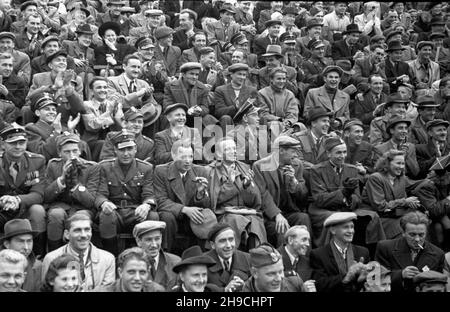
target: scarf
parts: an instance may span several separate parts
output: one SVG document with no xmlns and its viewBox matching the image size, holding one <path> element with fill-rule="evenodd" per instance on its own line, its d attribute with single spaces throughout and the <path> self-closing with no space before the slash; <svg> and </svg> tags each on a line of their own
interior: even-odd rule
<svg viewBox="0 0 450 312">
<path fill-rule="evenodd" d="M 354 262 L 354 258 L 352 245 L 350 244 L 346 252 L 346 259 L 344 259 L 342 254 L 341 253 L 337 248 L 334 242 L 335 241 L 331 239 L 330 244 L 334 258 L 338 266 L 339 271 L 341 275 L 346 275 L 348 271 L 348 269 Z"/>
</svg>

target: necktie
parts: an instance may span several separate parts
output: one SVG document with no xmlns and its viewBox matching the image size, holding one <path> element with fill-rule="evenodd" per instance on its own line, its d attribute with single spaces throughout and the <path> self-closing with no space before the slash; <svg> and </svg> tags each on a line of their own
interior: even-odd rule
<svg viewBox="0 0 450 312">
<path fill-rule="evenodd" d="M 84 252 L 80 252 L 79 255 L 80 271 L 80 276 L 82 281 L 86 280 L 85 279 L 85 269 L 84 256 Z"/>
<path fill-rule="evenodd" d="M 9 168 L 9 170 L 10 174 L 13 179 L 13 180 L 15 184 L 17 176 L 19 169 L 19 167 L 17 163 L 16 162 L 12 162 Z"/>
<path fill-rule="evenodd" d="M 152 257 L 152 259 L 150 259 L 150 272 L 152 280 L 154 280 L 156 273 L 155 265 L 155 261 Z"/>
<path fill-rule="evenodd" d="M 136 85 L 134 81 L 135 80 L 131 80 L 129 88 L 130 89 L 130 93 L 133 93 L 137 91 L 136 89 Z"/>
<path fill-rule="evenodd" d="M 185 186 L 187 179 L 187 174 L 186 174 L 182 176 L 183 185 Z"/>
<path fill-rule="evenodd" d="M 224 262 L 225 270 L 229 272 L 230 270 L 230 260 L 224 260 Z"/>
<path fill-rule="evenodd" d="M 316 140 L 316 150 L 318 151 L 320 148 L 321 140 L 322 139 L 318 138 Z"/>
<path fill-rule="evenodd" d="M 295 259 L 292 265 L 292 269 L 295 271 L 298 264 L 299 258 L 295 258 Z"/>
<path fill-rule="evenodd" d="M 418 254 L 418 251 L 414 250 L 412 250 L 411 253 L 411 257 L 413 262 L 414 262 Z"/>
<path fill-rule="evenodd" d="M 399 62 L 395 62 L 395 71 L 398 76 L 398 70 Z"/>
</svg>

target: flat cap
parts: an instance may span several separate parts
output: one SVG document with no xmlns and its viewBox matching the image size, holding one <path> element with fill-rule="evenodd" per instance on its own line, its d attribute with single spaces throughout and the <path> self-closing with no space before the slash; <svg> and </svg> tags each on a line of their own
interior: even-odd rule
<svg viewBox="0 0 450 312">
<path fill-rule="evenodd" d="M 118 148 L 118 149 L 122 149 L 127 147 L 136 146 L 135 139 L 135 134 L 124 129 L 125 130 L 120 131 L 111 138 L 112 144 Z"/>
<path fill-rule="evenodd" d="M 215 52 L 214 48 L 210 47 L 203 47 L 199 49 L 199 54 L 202 55 L 203 55 Z"/>
<path fill-rule="evenodd" d="M 385 40 L 386 38 L 382 35 L 376 35 L 370 38 L 370 44 L 376 43 L 377 42 L 381 40 Z"/>
<path fill-rule="evenodd" d="M 215 238 L 221 233 L 229 229 L 233 230 L 233 229 L 229 224 L 225 223 L 216 223 L 211 229 L 208 234 L 208 240 L 214 242 Z"/>
<path fill-rule="evenodd" d="M 307 47 L 309 50 L 313 50 L 321 47 L 325 47 L 325 45 L 323 41 L 319 39 L 311 39 L 307 45 Z"/>
<path fill-rule="evenodd" d="M 230 42 L 233 44 L 241 44 L 247 42 L 248 42 L 248 40 L 246 36 L 243 33 L 239 32 L 235 34 L 230 38 Z"/>
<path fill-rule="evenodd" d="M 281 27 L 282 23 L 280 20 L 267 20 L 269 21 L 265 22 L 265 27 L 268 28 L 274 25 L 280 25 Z"/>
<path fill-rule="evenodd" d="M 428 121 L 426 124 L 426 130 L 428 131 L 430 128 L 438 126 L 442 126 L 449 127 L 450 123 L 448 121 L 441 119 L 433 119 L 435 120 Z"/>
<path fill-rule="evenodd" d="M 354 118 L 345 122 L 344 125 L 343 129 L 344 131 L 351 128 L 351 127 L 356 125 L 362 127 L 363 129 L 363 125 L 362 121 L 356 118 Z"/>
<path fill-rule="evenodd" d="M 338 137 L 330 137 L 326 139 L 324 145 L 326 151 L 330 152 L 334 148 L 337 146 L 344 144 L 346 143 L 340 138 Z"/>
<path fill-rule="evenodd" d="M 310 28 L 318 26 L 322 27 L 323 25 L 322 21 L 318 20 L 320 19 L 313 18 L 309 20 L 308 20 L 306 24 L 306 30 L 308 30 Z"/>
<path fill-rule="evenodd" d="M 308 122 L 310 123 L 321 117 L 330 117 L 334 114 L 333 113 L 326 111 L 325 108 L 321 107 L 317 106 L 319 107 L 314 107 L 309 110 L 308 113 Z"/>
<path fill-rule="evenodd" d="M 422 272 L 416 275 L 413 279 L 413 283 L 419 285 L 423 283 L 438 283 L 447 284 L 447 276 L 444 274 L 436 271 L 430 270 L 428 271 Z"/>
<path fill-rule="evenodd" d="M 430 41 L 420 41 L 419 43 L 418 41 L 416 48 L 417 50 L 421 50 L 422 48 L 426 46 L 430 46 L 432 48 L 434 47 L 434 43 Z"/>
<path fill-rule="evenodd" d="M 144 12 L 146 16 L 160 16 L 164 14 L 165 13 L 161 10 L 155 9 L 146 9 L 148 10 L 144 10 L 146 11 Z"/>
<path fill-rule="evenodd" d="M 351 221 L 357 219 L 357 215 L 353 212 L 336 212 L 332 214 L 324 221 L 324 227 L 327 227 L 337 225 Z"/>
<path fill-rule="evenodd" d="M 7 38 L 11 39 L 11 40 L 15 41 L 16 37 L 13 33 L 9 32 L 0 32 L 0 39 Z"/>
<path fill-rule="evenodd" d="M 140 110 L 133 106 L 131 108 L 127 110 L 124 114 L 124 120 L 127 121 L 136 120 L 134 119 L 141 117 L 139 118 L 144 118 L 144 116 L 141 112 Z"/>
<path fill-rule="evenodd" d="M 47 57 L 48 58 L 46 60 L 47 64 L 51 63 L 54 59 L 60 56 L 63 56 L 67 58 L 67 52 L 63 50 L 60 50 L 56 52 Z"/>
<path fill-rule="evenodd" d="M 322 72 L 323 77 L 324 76 L 331 72 L 337 72 L 339 76 L 342 76 L 343 73 L 343 69 L 341 67 L 333 65 L 328 65 L 330 66 L 326 66 Z"/>
<path fill-rule="evenodd" d="M 285 135 L 280 135 L 275 139 L 273 143 L 274 147 L 297 147 L 301 145 L 301 142 L 292 137 Z"/>
<path fill-rule="evenodd" d="M 411 125 L 411 121 L 402 117 L 398 116 L 393 118 L 391 118 L 387 123 L 386 130 L 387 134 L 391 128 L 400 123 L 406 123 L 408 127 Z"/>
<path fill-rule="evenodd" d="M 174 33 L 174 30 L 172 28 L 165 26 L 161 26 L 157 28 L 156 28 L 154 32 L 154 37 L 158 40 L 169 36 Z"/>
<path fill-rule="evenodd" d="M 37 2 L 33 1 L 27 1 L 23 3 L 20 7 L 20 11 L 22 11 L 26 10 L 26 8 L 30 6 L 34 6 L 38 7 L 38 6 Z"/>
<path fill-rule="evenodd" d="M 237 71 L 247 71 L 249 70 L 249 66 L 247 64 L 241 63 L 236 63 L 231 65 L 227 68 L 230 73 L 233 73 Z"/>
<path fill-rule="evenodd" d="M 259 268 L 277 263 L 282 259 L 281 254 L 271 245 L 267 243 L 263 243 L 256 248 L 249 250 L 250 256 L 250 263 L 252 267 Z"/>
<path fill-rule="evenodd" d="M 385 35 L 386 41 L 389 41 L 390 38 L 396 35 L 401 35 L 402 33 L 401 31 L 395 30 L 392 30 L 388 31 Z"/>
<path fill-rule="evenodd" d="M 283 15 L 291 14 L 296 16 L 298 15 L 298 11 L 295 7 L 291 6 L 288 6 L 284 8 L 282 12 Z"/>
<path fill-rule="evenodd" d="M 80 142 L 80 138 L 77 134 L 71 133 L 67 131 L 64 131 L 63 133 L 56 138 L 56 145 L 60 147 L 67 143 L 78 143 Z"/>
<path fill-rule="evenodd" d="M 187 112 L 189 108 L 188 107 L 186 104 L 182 103 L 175 103 L 166 107 L 163 113 L 165 116 L 176 109 L 180 108 L 184 110 Z"/>
<path fill-rule="evenodd" d="M 136 224 L 133 229 L 133 234 L 134 238 L 138 238 L 140 237 L 144 234 L 155 230 L 164 230 L 166 227 L 166 223 L 161 221 L 143 221 L 143 222 Z"/>
<path fill-rule="evenodd" d="M 201 64 L 196 62 L 188 62 L 181 65 L 180 70 L 181 73 L 184 73 L 190 70 L 195 69 L 201 70 Z"/>
<path fill-rule="evenodd" d="M 387 100 L 386 101 L 385 107 L 388 107 L 392 105 L 393 104 L 400 103 L 398 104 L 403 104 L 407 105 L 409 101 L 406 98 L 402 97 L 400 93 L 396 92 L 388 96 Z"/>
<path fill-rule="evenodd" d="M 22 127 L 15 123 L 13 123 L 5 128 L 0 132 L 0 136 L 4 142 L 9 143 L 10 143 L 22 140 L 27 140 L 27 136 L 26 133 L 25 128 Z"/>
<path fill-rule="evenodd" d="M 224 5 L 220 8 L 219 13 L 220 13 L 225 11 L 233 14 L 236 14 L 236 11 L 232 5 Z"/>
<path fill-rule="evenodd" d="M 59 38 L 56 36 L 49 36 L 45 37 L 42 41 L 41 45 L 41 49 L 44 49 L 46 45 L 50 42 L 55 41 L 59 43 Z"/>
</svg>

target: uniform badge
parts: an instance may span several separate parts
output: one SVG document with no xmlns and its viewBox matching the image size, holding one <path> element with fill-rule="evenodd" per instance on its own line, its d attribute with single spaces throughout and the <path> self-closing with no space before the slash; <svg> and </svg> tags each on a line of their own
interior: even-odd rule
<svg viewBox="0 0 450 312">
<path fill-rule="evenodd" d="M 279 258 L 279 256 L 275 253 L 271 252 L 273 253 L 270 253 L 270 256 L 273 263 L 278 262 Z"/>
<path fill-rule="evenodd" d="M 87 191 L 86 190 L 85 186 L 81 185 L 78 187 L 78 190 L 81 192 Z"/>
</svg>

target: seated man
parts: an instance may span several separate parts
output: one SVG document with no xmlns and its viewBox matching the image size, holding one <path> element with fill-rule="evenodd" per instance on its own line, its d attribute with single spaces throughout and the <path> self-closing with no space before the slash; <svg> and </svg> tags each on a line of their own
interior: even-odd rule
<svg viewBox="0 0 450 312">
<path fill-rule="evenodd" d="M 68 242 L 67 244 L 47 254 L 43 260 L 42 275 L 44 280 L 50 264 L 54 259 L 63 254 L 69 254 L 74 256 L 81 261 L 79 262 L 80 278 L 80 291 L 88 291 L 114 283 L 115 279 L 115 259 L 112 254 L 93 245 L 91 241 L 92 235 L 92 221 L 88 215 L 81 213 L 76 213 L 66 220 L 65 225 L 64 235 Z"/>
<path fill-rule="evenodd" d="M 287 276 L 298 275 L 304 282 L 305 287 L 315 288 L 314 281 L 312 278 L 312 269 L 310 263 L 309 254 L 311 250 L 310 246 L 311 240 L 310 235 L 306 226 L 300 225 L 296 225 L 287 230 L 284 236 L 284 244 L 278 248 L 278 250 L 282 256 L 285 274 Z"/>
<path fill-rule="evenodd" d="M 303 175 L 303 166 L 300 160 L 296 156 L 300 142 L 290 137 L 282 135 L 276 138 L 274 142 L 273 152 L 268 156 L 254 163 L 252 167 L 255 175 L 254 180 L 255 184 L 259 187 L 262 198 L 262 208 L 265 218 L 265 224 L 268 240 L 275 242 L 276 247 L 282 245 L 283 239 L 283 235 L 290 226 L 299 225 L 306 225 L 310 230 L 310 222 L 308 214 L 304 212 L 306 208 L 306 201 L 308 192 Z"/>
<path fill-rule="evenodd" d="M 360 36 L 361 32 L 356 24 L 348 24 L 345 31 L 341 32 L 344 37 L 343 39 L 336 41 L 332 42 L 332 56 L 333 60 L 343 60 L 343 59 L 351 61 L 353 66 L 355 61 L 355 55 L 356 57 L 358 52 L 363 55 L 363 45 L 359 43 Z"/>
<path fill-rule="evenodd" d="M 208 234 L 208 239 L 211 245 L 211 250 L 204 254 L 215 260 L 215 265 L 208 268 L 208 280 L 209 282 L 218 286 L 225 292 L 240 292 L 245 282 L 251 276 L 250 267 L 250 257 L 248 253 L 238 250 L 236 242 L 236 235 L 231 226 L 225 223 L 217 223 L 210 231 Z"/>
<path fill-rule="evenodd" d="M 48 210 L 47 214 L 48 218 L 47 228 L 48 236 L 48 250 L 51 251 L 60 247 L 63 245 L 63 239 L 64 223 L 66 219 L 77 211 L 81 211 L 88 214 L 92 220 L 95 215 L 95 209 L 94 204 L 99 181 L 99 167 L 95 162 L 87 161 L 80 157 L 81 153 L 80 142 L 80 138 L 76 135 L 65 132 L 56 138 L 56 142 L 57 148 L 60 158 L 54 158 L 49 161 L 46 171 L 46 186 L 44 194 L 44 201 L 48 206 Z"/>
<path fill-rule="evenodd" d="M 388 269 L 392 271 L 392 292 L 414 292 L 413 278 L 422 272 L 431 270 L 443 272 L 444 267 L 444 252 L 434 245 L 426 240 L 429 223 L 429 219 L 425 214 L 416 211 L 405 214 L 401 219 L 400 224 L 404 234 L 400 238 L 381 241 L 378 243 L 375 255 L 375 260 Z"/>
<path fill-rule="evenodd" d="M 0 188 L 0 206 L 2 209 L 0 212 L 0 229 L 3 228 L 7 221 L 17 218 L 26 218 L 30 220 L 34 230 L 38 232 L 34 242 L 34 246 L 33 250 L 36 256 L 45 254 L 46 227 L 45 220 L 45 210 L 42 204 L 44 196 L 44 191 L 45 159 L 42 155 L 26 152 L 27 140 L 25 129 L 16 125 L 10 125 L 0 132 L 0 136 L 2 140 L 4 151 L 0 156 L 4 170 L 0 170 L 0 179 L 3 184 Z"/>
<path fill-rule="evenodd" d="M 171 270 L 181 259 L 179 256 L 163 251 L 161 247 L 163 234 L 166 227 L 166 223 L 159 221 L 145 221 L 135 225 L 133 232 L 133 237 L 135 238 L 137 246 L 143 249 L 146 253 L 150 260 L 150 271 L 147 279 L 150 280 L 161 285 L 167 290 L 171 289 L 175 285 L 177 275 Z"/>
<path fill-rule="evenodd" d="M 102 292 L 114 292 L 118 293 L 123 292 L 163 292 L 165 291 L 164 287 L 148 279 L 150 267 L 150 260 L 144 250 L 138 247 L 135 247 L 125 250 L 117 257 L 117 265 L 118 279 L 112 284 L 100 287 L 97 291 Z"/>
<path fill-rule="evenodd" d="M 28 261 L 25 280 L 22 286 L 22 289 L 29 292 L 39 292 L 42 282 L 41 274 L 42 268 L 42 261 L 36 258 L 33 252 L 33 238 L 37 236 L 37 232 L 32 230 L 29 220 L 25 219 L 12 219 L 5 224 L 4 229 L 4 233 L 1 238 L 2 242 L 2 247 L 19 252 L 26 257 Z"/>
<path fill-rule="evenodd" d="M 305 79 L 302 81 L 310 88 L 316 88 L 320 87 L 323 83 L 323 79 L 322 74 L 323 70 L 328 66 L 333 65 L 333 60 L 326 56 L 326 46 L 324 41 L 317 39 L 310 39 L 307 45 L 307 49 L 310 51 L 310 55 L 303 63 L 303 67 Z"/>
<path fill-rule="evenodd" d="M 385 78 L 386 80 L 385 69 L 385 63 L 383 62 L 385 55 L 384 47 L 380 45 L 370 45 L 370 55 L 356 60 L 353 68 L 355 72 L 354 78 L 359 91 L 363 92 L 368 89 L 368 80 L 370 76 L 377 75 L 383 78 L 383 84 L 387 93 L 388 85 L 384 83 Z"/>
<path fill-rule="evenodd" d="M 447 281 L 447 277 L 445 274 L 431 270 L 430 271 L 426 270 L 418 274 L 413 278 L 413 282 L 415 286 L 415 292 L 446 292 Z"/>
<path fill-rule="evenodd" d="M 324 227 L 328 227 L 332 235 L 331 241 L 326 245 L 318 248 L 311 251 L 310 258 L 310 262 L 313 269 L 313 278 L 316 282 L 317 292 L 357 292 L 361 290 L 366 280 L 365 265 L 370 259 L 369 252 L 367 248 L 356 245 L 352 243 L 355 232 L 353 221 L 358 217 L 354 212 L 335 212 L 328 217 L 324 223 Z"/>
<path fill-rule="evenodd" d="M 398 117 L 390 119 L 387 125 L 386 130 L 390 138 L 390 140 L 375 146 L 374 150 L 373 161 L 374 164 L 382 154 L 392 149 L 402 150 L 406 153 L 405 158 L 405 174 L 409 177 L 413 179 L 419 174 L 420 170 L 419 165 L 417 161 L 416 154 L 416 149 L 414 144 L 407 142 L 408 129 L 411 124 L 409 120 Z"/>
<path fill-rule="evenodd" d="M 0 82 L 0 101 L 8 102 L 13 104 L 14 110 L 12 116 L 9 118 L 3 118 L 8 122 L 14 122 L 19 115 L 19 111 L 23 105 L 25 101 L 25 97 L 28 91 L 28 85 L 20 78 L 13 72 L 13 63 L 14 59 L 10 53 L 0 53 L 0 75 L 2 76 L 2 80 Z"/>
<path fill-rule="evenodd" d="M 325 147 L 329 160 L 320 163 L 314 166 L 311 171 L 311 184 L 310 188 L 313 200 L 312 204 L 309 208 L 309 213 L 312 223 L 316 245 L 320 246 L 327 242 L 329 238 L 327 230 L 323 231 L 323 227 L 324 221 L 336 211 L 353 211 L 359 216 L 357 227 L 362 229 L 357 234 L 355 241 L 362 245 L 375 243 L 380 239 L 385 238 L 380 219 L 376 212 L 364 209 L 358 209 L 361 201 L 359 186 L 361 176 L 358 175 L 358 170 L 355 166 L 345 163 L 345 159 L 347 155 L 347 147 L 344 141 L 337 137 L 326 138 Z"/>
<path fill-rule="evenodd" d="M 226 133 L 226 125 L 233 125 L 233 119 L 238 111 L 245 103 L 248 100 L 256 95 L 257 89 L 246 85 L 245 81 L 247 79 L 249 68 L 247 64 L 238 63 L 227 67 L 231 77 L 231 81 L 230 83 L 216 88 L 212 102 L 214 107 L 214 116 L 218 118 L 223 131 Z"/>
<path fill-rule="evenodd" d="M 14 61 L 13 62 L 13 71 L 18 77 L 18 78 L 24 80 L 25 84 L 29 84 L 31 71 L 30 60 L 29 56 L 25 53 L 22 52 L 15 48 L 15 40 L 16 38 L 14 34 L 10 32 L 4 31 L 0 33 L 0 53 L 10 53 L 13 57 Z"/>
<path fill-rule="evenodd" d="M 436 104 L 434 98 L 431 96 L 419 96 L 416 101 L 417 105 L 418 116 L 413 120 L 410 131 L 409 139 L 408 141 L 414 144 L 426 144 L 429 138 L 426 127 L 427 123 L 435 119 L 438 105 L 440 104 Z"/>
<path fill-rule="evenodd" d="M 166 229 L 164 232 L 163 249 L 173 253 L 176 233 L 184 233 L 188 235 L 191 240 L 186 243 L 193 246 L 197 242 L 190 226 L 190 221 L 200 225 L 203 223 L 204 217 L 202 210 L 210 207 L 210 199 L 204 183 L 207 179 L 208 174 L 204 167 L 192 164 L 194 155 L 190 140 L 178 140 L 172 145 L 171 152 L 173 161 L 168 163 L 156 166 L 154 174 L 155 176 L 154 180 L 155 194 L 158 205 L 158 212 L 160 220 L 166 223 Z"/>
<path fill-rule="evenodd" d="M 253 181 L 253 175 L 248 165 L 241 162 L 236 159 L 236 145 L 233 139 L 225 137 L 217 142 L 215 146 L 215 161 L 208 165 L 209 175 L 209 192 L 211 200 L 211 207 L 217 216 L 218 222 L 229 224 L 236 234 L 236 247 L 242 250 L 248 250 L 254 248 L 260 244 L 267 241 L 266 228 L 265 230 L 261 201 L 261 195 L 258 187 Z"/>
<path fill-rule="evenodd" d="M 123 116 L 123 129 L 135 134 L 135 139 L 137 152 L 136 153 L 136 158 L 141 160 L 145 160 L 153 164 L 154 150 L 154 141 L 141 133 L 144 127 L 144 116 L 141 110 L 136 109 L 135 107 L 131 107 Z M 110 159 L 115 157 L 114 150 L 114 146 L 112 142 L 112 138 L 118 133 L 116 132 L 109 132 L 106 136 L 105 140 L 101 149 L 100 160 Z"/>
<path fill-rule="evenodd" d="M 408 62 L 409 67 L 411 72 L 412 82 L 416 90 L 416 95 L 421 95 L 425 94 L 431 90 L 432 84 L 436 81 L 440 79 L 440 71 L 439 64 L 431 60 L 431 55 L 434 44 L 430 41 L 421 41 L 417 43 L 417 58 L 414 60 Z"/>
<path fill-rule="evenodd" d="M 153 166 L 146 162 L 136 159 L 136 146 L 134 134 L 122 129 L 116 136 L 112 138 L 116 158 L 100 162 L 100 180 L 97 195 L 95 199 L 95 206 L 99 211 L 99 229 L 103 247 L 115 255 L 118 255 L 118 241 L 117 234 L 132 228 L 135 224 L 147 220 L 158 220 L 156 209 L 156 201 L 154 197 L 153 186 Z"/>
<path fill-rule="evenodd" d="M 173 160 L 171 151 L 174 143 L 175 142 L 180 139 L 189 139 L 194 149 L 194 160 L 201 162 L 203 158 L 203 148 L 201 138 L 197 128 L 191 128 L 185 125 L 186 123 L 186 115 L 188 111 L 188 107 L 182 103 L 175 103 L 165 107 L 164 114 L 167 119 L 169 124 L 169 128 L 159 132 L 155 136 L 154 161 L 155 165 L 164 164 Z"/>
<path fill-rule="evenodd" d="M 347 157 L 345 158 L 345 162 L 352 165 L 356 166 L 360 175 L 364 176 L 369 173 L 373 172 L 373 167 L 374 165 L 372 161 L 373 147 L 372 145 L 363 139 L 364 134 L 363 127 L 363 123 L 359 119 L 355 118 L 347 121 L 344 125 L 344 131 L 343 135 L 344 141 L 347 146 Z"/>
<path fill-rule="evenodd" d="M 209 256 L 204 254 L 199 246 L 192 246 L 184 251 L 181 258 L 182 260 L 173 267 L 173 271 L 177 274 L 179 283 L 171 289 L 171 292 L 221 292 L 220 288 L 214 284 L 208 282 L 208 268 L 215 265 L 215 261 Z"/>
<path fill-rule="evenodd" d="M 310 289 L 306 288 L 301 279 L 297 275 L 285 277 L 282 257 L 278 251 L 268 243 L 260 245 L 259 247 L 250 250 L 250 260 L 252 276 L 247 280 L 241 292 L 314 292 L 314 289 Z"/>
<path fill-rule="evenodd" d="M 3 278 L 1 279 L 8 278 L 8 281 L 12 281 L 12 283 L 0 283 L 0 292 L 25 292 L 22 288 L 24 282 L 26 277 L 26 269 L 28 264 L 25 256 L 19 252 L 11 249 L 5 249 L 0 251 L 0 274 Z"/>
</svg>

